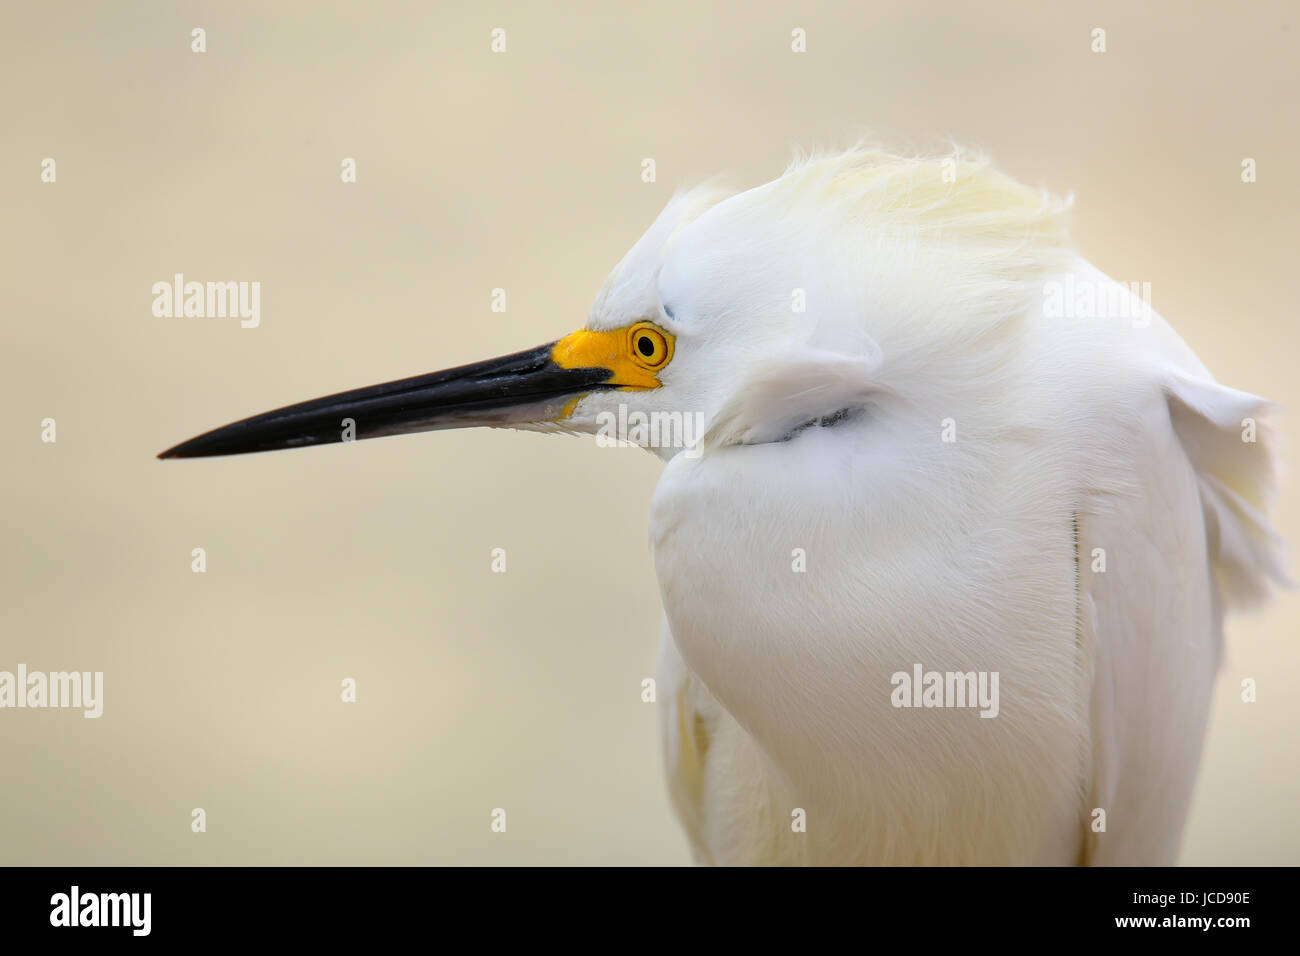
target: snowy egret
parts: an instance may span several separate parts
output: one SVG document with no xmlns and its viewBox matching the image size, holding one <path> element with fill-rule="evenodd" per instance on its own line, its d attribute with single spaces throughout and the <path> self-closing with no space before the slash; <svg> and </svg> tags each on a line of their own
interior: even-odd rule
<svg viewBox="0 0 1300 956">
<path fill-rule="evenodd" d="M 657 686 L 669 791 L 698 861 L 715 863 L 1112 864 L 1174 862 L 1197 770 L 1227 609 L 1259 601 L 1283 575 L 1281 544 L 1266 517 L 1274 480 L 1267 402 L 1220 385 L 1136 289 L 1109 279 L 1072 250 L 1064 229 L 1068 204 L 1021 185 L 969 154 L 911 158 L 861 148 L 800 159 L 772 183 L 733 195 L 706 186 L 677 195 L 606 280 L 583 329 L 550 344 L 497 359 L 304 402 L 224 426 L 163 452 L 164 459 L 236 454 L 435 429 L 486 426 L 594 433 L 637 413 L 642 421 L 700 416 L 707 427 L 690 442 L 632 436 L 667 461 L 650 509 L 651 538 L 665 613 Z"/>
</svg>

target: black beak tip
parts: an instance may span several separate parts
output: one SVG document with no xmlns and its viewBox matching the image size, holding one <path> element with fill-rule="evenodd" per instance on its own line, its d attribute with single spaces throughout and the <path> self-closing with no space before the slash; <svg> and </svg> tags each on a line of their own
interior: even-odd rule
<svg viewBox="0 0 1300 956">
<path fill-rule="evenodd" d="M 241 449 L 228 447 L 221 441 L 212 439 L 221 437 L 216 434 L 222 429 L 210 433 L 206 433 L 173 446 L 157 454 L 156 458 L 161 460 L 209 457 L 225 454 L 238 453 Z"/>
<path fill-rule="evenodd" d="M 186 448 L 187 443 L 182 443 L 159 453 L 155 456 L 159 460 L 178 459 L 182 458 L 195 457 L 193 454 L 187 453 Z"/>
</svg>

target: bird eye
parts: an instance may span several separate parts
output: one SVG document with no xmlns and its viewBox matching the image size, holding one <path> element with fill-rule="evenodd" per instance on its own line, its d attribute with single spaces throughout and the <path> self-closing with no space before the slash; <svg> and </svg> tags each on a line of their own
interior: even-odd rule
<svg viewBox="0 0 1300 956">
<path fill-rule="evenodd" d="M 657 368 L 665 364 L 669 357 L 669 348 L 665 335 L 651 325 L 640 325 L 632 328 L 630 338 L 632 357 L 641 365 L 648 368 Z"/>
</svg>

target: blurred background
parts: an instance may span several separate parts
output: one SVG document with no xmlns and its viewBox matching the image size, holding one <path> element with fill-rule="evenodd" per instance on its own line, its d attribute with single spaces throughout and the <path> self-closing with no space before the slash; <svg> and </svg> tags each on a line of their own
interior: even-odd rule
<svg viewBox="0 0 1300 956">
<path fill-rule="evenodd" d="M 656 4 L 9 4 L 0 16 L 3 377 L 0 669 L 104 671 L 104 716 L 53 710 L 0 711 L 0 862 L 10 864 L 689 863 L 662 784 L 654 705 L 640 702 L 641 680 L 653 673 L 661 611 L 646 536 L 648 502 L 661 466 L 645 452 L 509 431 L 452 432 L 254 457 L 159 463 L 155 453 L 198 432 L 284 403 L 534 346 L 580 326 L 603 277 L 676 189 L 722 171 L 739 187 L 775 178 L 798 147 L 847 145 L 865 134 L 905 150 L 958 142 L 983 149 L 1020 180 L 1077 195 L 1074 234 L 1082 252 L 1118 280 L 1151 282 L 1153 302 L 1223 381 L 1289 405 L 1288 434 L 1300 420 L 1296 294 L 1300 63 L 1292 3 L 755 3 Z M 1300 656 L 1296 593 L 1229 625 L 1228 650 L 1182 860 L 1186 864 L 1300 864 Z M 193 281 L 260 281 L 261 327 L 244 330 L 236 318 L 155 318 L 151 286 L 180 272 Z M 1300 499 L 1285 477 L 1276 520 L 1292 543 L 1300 542 Z M 1241 678 L 1258 680 L 1258 703 L 1240 702 Z M 491 549 L 506 549 L 508 573 L 491 573 Z M 491 810 L 508 810 L 507 833 L 490 832 Z M 207 833 L 191 832 L 191 809 L 207 811 Z M 42 419 L 57 420 L 57 443 L 41 442 Z M 206 549 L 207 573 L 191 572 L 192 549 Z M 1257 183 L 1241 182 L 1243 158 L 1256 159 Z M 341 161 L 356 159 L 357 182 L 341 182 Z M 506 53 L 490 52 L 492 29 L 505 29 Z M 191 53 L 193 28 L 206 30 L 206 53 Z M 344 678 L 356 680 L 356 703 L 339 700 Z M 44 158 L 56 160 L 57 182 L 40 181 Z M 806 53 L 791 52 L 792 30 L 806 30 Z M 495 288 L 507 290 L 507 312 L 490 310 Z M 655 159 L 657 182 L 641 181 L 644 158 Z M 1106 52 L 1092 52 L 1094 28 L 1106 30 Z"/>
</svg>

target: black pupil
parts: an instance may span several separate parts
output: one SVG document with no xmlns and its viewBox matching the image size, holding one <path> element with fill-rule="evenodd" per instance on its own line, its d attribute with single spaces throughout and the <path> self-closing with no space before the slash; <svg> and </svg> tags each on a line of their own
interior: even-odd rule
<svg viewBox="0 0 1300 956">
<path fill-rule="evenodd" d="M 655 346 L 653 340 L 648 336 L 643 336 L 638 339 L 638 349 L 641 354 L 646 357 L 653 357 L 655 350 Z"/>
</svg>

